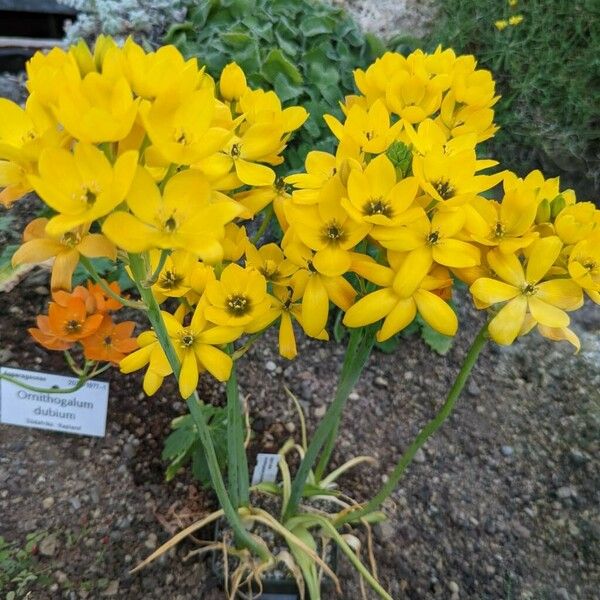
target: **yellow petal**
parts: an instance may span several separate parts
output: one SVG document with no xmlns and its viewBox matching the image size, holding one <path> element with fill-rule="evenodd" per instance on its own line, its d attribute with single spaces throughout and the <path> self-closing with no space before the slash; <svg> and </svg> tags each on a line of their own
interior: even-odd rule
<svg viewBox="0 0 600 600">
<path fill-rule="evenodd" d="M 218 381 L 225 381 L 229 379 L 233 363 L 231 357 L 227 354 L 211 345 L 199 344 L 195 349 L 196 356 L 204 368 L 214 376 Z"/>
<path fill-rule="evenodd" d="M 535 296 L 533 296 L 528 298 L 528 305 L 532 316 L 537 322 L 548 327 L 557 328 L 568 327 L 570 320 L 566 312 L 541 300 Z"/>
<path fill-rule="evenodd" d="M 152 396 L 159 389 L 163 382 L 164 377 L 151 369 L 147 369 L 143 381 L 143 389 L 147 396 Z"/>
<path fill-rule="evenodd" d="M 149 362 L 151 353 L 153 349 L 153 345 L 152 344 L 144 346 L 124 358 L 120 361 L 119 366 L 121 373 L 127 374 L 143 368 Z"/>
<path fill-rule="evenodd" d="M 281 356 L 291 360 L 295 358 L 297 354 L 297 349 L 294 331 L 291 317 L 289 312 L 284 311 L 281 315 L 278 340 L 279 344 L 279 352 Z"/>
<path fill-rule="evenodd" d="M 159 237 L 157 230 L 144 223 L 129 213 L 122 211 L 117 211 L 107 217 L 103 225 L 102 229 L 107 238 L 118 246 L 130 252 L 137 253 L 147 250 L 155 246 Z"/>
<path fill-rule="evenodd" d="M 569 279 L 556 279 L 541 283 L 537 287 L 537 292 L 536 297 L 543 301 L 555 306 L 564 310 L 575 310 L 581 307 L 583 303 L 583 296 L 581 288 L 574 282 Z"/>
<path fill-rule="evenodd" d="M 457 268 L 466 268 L 476 266 L 480 264 L 480 252 L 478 248 L 466 242 L 455 239 L 442 239 L 432 247 L 433 258 L 436 262 L 445 266 Z"/>
<path fill-rule="evenodd" d="M 385 288 L 371 293 L 361 299 L 355 304 L 349 308 L 344 317 L 343 324 L 349 327 L 359 327 L 376 322 L 386 316 L 398 303 L 398 298 L 391 288 Z"/>
<path fill-rule="evenodd" d="M 189 398 L 196 389 L 198 383 L 199 373 L 195 353 L 189 350 L 184 353 L 179 376 L 179 389 L 181 396 L 185 399 Z"/>
<path fill-rule="evenodd" d="M 519 289 L 509 284 L 496 280 L 488 278 L 480 278 L 474 282 L 470 289 L 472 295 L 485 304 L 490 305 L 512 299 L 520 293 Z"/>
<path fill-rule="evenodd" d="M 456 315 L 448 303 L 443 300 L 438 296 L 426 290 L 420 289 L 415 292 L 414 298 L 419 312 L 425 321 L 434 329 L 440 333 L 450 336 L 455 335 L 458 328 L 458 321 Z"/>
<path fill-rule="evenodd" d="M 412 297 L 406 299 L 400 300 L 390 312 L 385 319 L 381 328 L 377 334 L 377 341 L 383 342 L 408 326 L 415 318 L 417 310 L 416 303 Z"/>
<path fill-rule="evenodd" d="M 577 353 L 581 350 L 581 344 L 579 338 L 570 328 L 552 328 L 544 326 L 540 324 L 538 327 L 540 334 L 545 337 L 554 341 L 567 341 L 575 347 Z"/>
<path fill-rule="evenodd" d="M 423 246 L 414 250 L 407 255 L 397 272 L 393 283 L 393 287 L 396 294 L 401 298 L 407 298 L 412 296 L 429 271 L 433 260 L 430 246 Z"/>
<path fill-rule="evenodd" d="M 90 234 L 85 236 L 77 246 L 77 250 L 84 256 L 91 258 L 102 257 L 106 257 L 116 261 L 116 248 L 103 234 Z"/>
<path fill-rule="evenodd" d="M 312 275 L 307 282 L 302 301 L 302 323 L 305 330 L 308 335 L 314 337 L 318 336 L 325 327 L 327 323 L 327 319 L 329 311 L 329 297 L 320 275 Z"/>
<path fill-rule="evenodd" d="M 67 290 L 71 290 L 73 273 L 79 261 L 79 253 L 74 249 L 57 254 L 52 268 L 51 285 L 52 290 L 60 289 Z"/>
<path fill-rule="evenodd" d="M 56 241 L 51 239 L 46 238 L 38 239 L 30 240 L 19 247 L 12 258 L 12 265 L 15 266 L 26 263 L 37 263 L 42 262 L 56 255 L 65 249 L 63 245 Z"/>
<path fill-rule="evenodd" d="M 234 160 L 236 172 L 240 180 L 248 185 L 263 186 L 272 185 L 275 180 L 275 173 L 271 168 L 257 163 L 254 163 L 241 159 Z"/>
<path fill-rule="evenodd" d="M 319 251 L 318 249 L 313 258 L 313 265 L 318 272 L 329 277 L 334 277 L 342 275 L 348 271 L 351 265 L 351 260 L 350 253 L 336 247 L 328 246 Z"/>
<path fill-rule="evenodd" d="M 527 300 L 524 296 L 520 295 L 508 302 L 491 321 L 488 328 L 490 335 L 494 341 L 502 345 L 511 345 L 518 335 L 524 322 L 527 308 Z"/>
<path fill-rule="evenodd" d="M 526 270 L 526 278 L 528 283 L 536 283 L 543 278 L 559 256 L 562 246 L 561 240 L 556 236 L 551 236 L 537 240 L 531 245 Z"/>
<path fill-rule="evenodd" d="M 505 254 L 496 249 L 489 252 L 486 258 L 491 269 L 500 277 L 505 281 L 514 286 L 521 288 L 525 283 L 525 277 L 522 265 L 517 257 L 512 254 Z"/>
</svg>

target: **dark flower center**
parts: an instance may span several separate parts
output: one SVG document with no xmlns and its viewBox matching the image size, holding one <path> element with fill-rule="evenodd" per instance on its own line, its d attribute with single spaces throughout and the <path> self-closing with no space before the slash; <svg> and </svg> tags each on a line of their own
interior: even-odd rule
<svg viewBox="0 0 600 600">
<path fill-rule="evenodd" d="M 449 199 L 454 195 L 455 191 L 449 180 L 437 180 L 439 181 L 433 182 L 433 186 L 441 197 L 445 200 Z"/>
<path fill-rule="evenodd" d="M 239 294 L 241 295 L 232 295 L 228 297 L 227 302 L 228 311 L 235 316 L 241 316 L 249 312 L 250 308 L 250 300 L 246 296 Z"/>
<path fill-rule="evenodd" d="M 82 327 L 82 323 L 77 320 L 73 319 L 68 321 L 65 324 L 65 331 L 70 334 L 79 332 L 80 331 Z"/>
<path fill-rule="evenodd" d="M 389 218 L 392 216 L 392 210 L 390 205 L 381 198 L 377 198 L 368 200 L 363 207 L 363 213 L 368 216 L 379 215 L 383 215 Z"/>
</svg>

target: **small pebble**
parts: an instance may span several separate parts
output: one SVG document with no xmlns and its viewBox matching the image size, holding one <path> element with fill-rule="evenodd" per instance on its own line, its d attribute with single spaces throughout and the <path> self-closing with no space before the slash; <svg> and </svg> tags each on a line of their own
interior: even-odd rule
<svg viewBox="0 0 600 600">
<path fill-rule="evenodd" d="M 348 396 L 349 400 L 356 401 L 360 399 L 360 395 L 356 392 L 352 391 Z"/>
<path fill-rule="evenodd" d="M 577 495 L 575 490 L 570 486 L 563 486 L 558 489 L 556 494 L 558 498 L 562 499 L 566 499 Z"/>
<path fill-rule="evenodd" d="M 270 360 L 265 363 L 265 367 L 268 371 L 272 372 L 276 371 L 277 367 L 276 363 Z"/>
<path fill-rule="evenodd" d="M 459 587 L 457 583 L 453 581 L 450 581 L 448 585 L 449 590 L 453 593 L 458 593 L 459 589 Z"/>
<path fill-rule="evenodd" d="M 314 413 L 315 417 L 320 418 L 324 416 L 327 410 L 327 406 L 324 405 L 317 407 L 314 409 Z"/>
<path fill-rule="evenodd" d="M 383 377 L 379 376 L 374 379 L 374 382 L 375 386 L 382 388 L 386 388 L 390 385 L 389 384 L 388 380 Z"/>
<path fill-rule="evenodd" d="M 424 452 L 420 447 L 415 454 L 414 457 L 414 461 L 421 464 L 425 462 L 426 460 L 426 456 Z"/>
<path fill-rule="evenodd" d="M 501 448 L 501 452 L 503 456 L 508 457 L 509 457 L 513 456 L 514 452 L 514 450 L 511 446 L 507 445 L 503 445 Z"/>
<path fill-rule="evenodd" d="M 158 538 L 157 540 L 157 535 L 154 533 L 150 533 L 144 543 L 145 547 L 151 550 L 155 549 L 157 546 Z"/>
<path fill-rule="evenodd" d="M 54 501 L 55 502 L 53 497 L 47 497 L 43 499 L 42 505 L 44 509 L 48 509 L 52 507 L 54 505 Z"/>
</svg>

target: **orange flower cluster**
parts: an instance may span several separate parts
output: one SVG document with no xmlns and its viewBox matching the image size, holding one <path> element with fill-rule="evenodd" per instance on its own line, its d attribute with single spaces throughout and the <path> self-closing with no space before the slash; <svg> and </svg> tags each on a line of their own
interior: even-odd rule
<svg viewBox="0 0 600 600">
<path fill-rule="evenodd" d="M 139 346 L 132 336 L 135 325 L 133 321 L 115 323 L 109 313 L 119 310 L 122 306 L 118 301 L 106 295 L 100 285 L 88 282 L 87 287 L 78 286 L 71 292 L 59 290 L 52 293 L 53 302 L 49 303 L 48 315 L 39 315 L 36 320 L 37 327 L 28 330 L 32 337 L 45 348 L 53 350 L 68 350 L 78 343 L 82 345 L 84 356 L 87 360 L 117 363 Z M 108 286 L 117 296 L 121 290 L 115 281 Z"/>
</svg>

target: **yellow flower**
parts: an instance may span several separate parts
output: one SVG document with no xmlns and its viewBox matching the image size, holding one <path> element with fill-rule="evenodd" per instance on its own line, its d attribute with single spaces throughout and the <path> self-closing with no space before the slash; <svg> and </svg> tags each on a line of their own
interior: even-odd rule
<svg viewBox="0 0 600 600">
<path fill-rule="evenodd" d="M 449 267 L 461 268 L 477 266 L 480 262 L 480 253 L 477 247 L 459 238 L 465 222 L 466 216 L 465 211 L 460 208 L 435 211 L 431 220 L 426 217 L 419 219 L 408 225 L 397 229 L 391 229 L 379 237 L 378 241 L 385 247 L 395 251 L 408 252 L 407 262 L 414 263 L 414 268 L 423 276 L 428 272 L 432 262 Z"/>
<path fill-rule="evenodd" d="M 398 227 L 425 215 L 424 211 L 419 206 L 412 206 L 418 189 L 417 180 L 413 177 L 409 177 L 397 182 L 396 171 L 391 161 L 384 154 L 372 159 L 363 172 L 357 169 L 351 171 L 348 180 L 347 198 L 343 198 L 341 203 L 352 219 L 357 222 L 369 224 L 371 236 L 378 240 L 378 232 L 390 227 Z"/>
<path fill-rule="evenodd" d="M 232 262 L 236 262 L 240 260 L 244 254 L 248 241 L 247 233 L 244 226 L 239 226 L 234 223 L 228 223 L 225 227 L 225 237 L 222 243 L 224 252 L 223 256 L 223 260 Z"/>
<path fill-rule="evenodd" d="M 254 245 L 248 242 L 246 248 L 246 266 L 254 269 L 261 273 L 265 278 L 269 282 L 276 286 L 287 286 L 290 276 L 298 269 L 295 265 L 285 258 L 284 253 L 277 244 L 271 243 L 264 245 L 257 249 Z"/>
<path fill-rule="evenodd" d="M 75 83 L 80 80 L 79 68 L 74 56 L 59 48 L 52 48 L 48 53 L 36 52 L 26 64 L 27 78 L 27 88 L 31 95 L 35 96 L 42 105 L 49 107 L 56 104 L 63 85 L 67 81 Z"/>
<path fill-rule="evenodd" d="M 120 371 L 125 374 L 136 371 L 148 365 L 143 381 L 143 387 L 144 391 L 148 396 L 152 396 L 161 386 L 165 377 L 169 376 L 173 372 L 154 331 L 145 331 L 138 336 L 137 341 L 140 348 L 122 359 L 119 364 Z"/>
<path fill-rule="evenodd" d="M 413 171 L 422 189 L 430 195 L 435 201 L 456 204 L 462 204 L 470 200 L 479 193 L 489 189 L 501 182 L 504 175 L 502 172 L 492 175 L 476 175 L 477 170 L 482 167 L 478 163 L 474 149 L 466 149 L 450 154 L 445 154 L 441 151 L 435 150 L 424 156 L 414 155 L 413 160 Z"/>
<path fill-rule="evenodd" d="M 132 89 L 137 96 L 150 100 L 175 90 L 177 94 L 191 93 L 198 87 L 203 74 L 198 71 L 197 59 L 193 58 L 186 61 L 176 47 L 172 45 L 162 46 L 154 52 L 145 52 L 143 48 L 134 42 L 132 38 L 128 38 L 122 49 L 123 71 Z"/>
<path fill-rule="evenodd" d="M 596 229 L 600 229 L 600 212 L 592 202 L 581 202 L 564 208 L 557 216 L 555 222 L 555 227 L 556 233 L 565 244 L 574 244 L 586 238 Z"/>
<path fill-rule="evenodd" d="M 507 20 L 501 19 L 503 20 L 496 20 L 494 24 L 497 30 L 499 31 L 503 31 L 509 24 Z"/>
<path fill-rule="evenodd" d="M 336 200 L 332 199 L 316 205 L 302 206 L 288 205 L 286 211 L 287 219 L 291 224 L 296 235 L 307 247 L 315 251 L 312 261 L 312 265 L 316 271 L 328 277 L 337 277 L 348 271 L 351 263 L 351 251 L 369 232 L 371 225 L 367 223 L 358 223 L 349 217 L 346 211 Z"/>
<path fill-rule="evenodd" d="M 595 303 L 600 304 L 600 231 L 596 231 L 592 236 L 577 243 L 571 250 L 568 262 L 568 270 L 569 274 L 577 284 L 583 288 L 589 296 Z"/>
<path fill-rule="evenodd" d="M 371 153 L 380 153 L 385 151 L 396 138 L 402 127 L 402 122 L 398 121 L 391 126 L 390 121 L 390 116 L 385 104 L 382 100 L 378 100 L 367 110 L 358 105 L 353 105 L 348 111 L 344 125 L 332 115 L 325 115 L 324 119 L 335 136 L 343 143 L 348 138 L 364 152 Z"/>
<path fill-rule="evenodd" d="M 507 253 L 513 253 L 520 249 L 528 246 L 538 237 L 538 233 L 533 231 L 538 205 L 537 199 L 532 191 L 523 185 L 506 192 L 500 204 L 480 197 L 474 198 L 468 208 L 467 229 L 472 232 L 472 239 L 477 242 L 486 246 L 498 246 L 501 251 Z"/>
<path fill-rule="evenodd" d="M 508 23 L 510 26 L 516 26 L 520 24 L 524 19 L 524 15 L 514 15 L 510 17 L 509 16 Z"/>
<path fill-rule="evenodd" d="M 162 313 L 163 319 L 175 350 L 179 358 L 181 365 L 179 377 L 179 391 L 183 398 L 188 398 L 195 390 L 197 386 L 200 372 L 207 371 L 219 381 L 225 381 L 229 378 L 233 362 L 230 356 L 214 346 L 232 342 L 242 335 L 242 328 L 232 327 L 210 326 L 204 315 L 204 303 L 200 302 L 194 312 L 189 326 L 185 326 L 174 316 L 166 312 Z"/>
<path fill-rule="evenodd" d="M 185 296 L 195 303 L 198 298 L 198 294 L 202 294 L 208 281 L 215 278 L 213 268 L 198 261 L 197 257 L 193 254 L 184 250 L 178 250 L 168 256 L 155 284 L 152 286 L 152 290 L 159 304 L 169 297 L 179 298 Z M 160 254 L 158 250 L 150 251 L 151 257 L 152 270 L 156 270 Z"/>
<path fill-rule="evenodd" d="M 343 322 L 347 327 L 361 327 L 384 319 L 381 329 L 377 333 L 377 341 L 385 341 L 408 326 L 414 319 L 417 313 L 433 328 L 442 334 L 452 336 L 457 332 L 458 323 L 455 313 L 436 291 L 444 289 L 451 285 L 451 280 L 446 270 L 435 267 L 431 273 L 416 271 L 406 256 L 392 254 L 393 269 L 388 269 L 386 279 L 384 287 L 363 297 L 346 312 Z"/>
<path fill-rule="evenodd" d="M 251 219 L 263 209 L 272 203 L 276 214 L 281 214 L 283 205 L 290 199 L 290 195 L 288 191 L 287 187 L 282 178 L 277 178 L 273 184 L 268 186 L 255 187 L 235 194 L 234 199 L 242 205 L 244 210 L 239 217 L 243 219 Z"/>
<path fill-rule="evenodd" d="M 221 77 L 219 83 L 219 88 L 222 98 L 230 102 L 239 100 L 249 89 L 247 85 L 245 75 L 242 69 L 234 62 L 232 62 L 225 66 L 221 74 Z"/>
<path fill-rule="evenodd" d="M 162 155 L 166 161 L 180 165 L 191 165 L 219 151 L 233 134 L 231 130 L 213 126 L 212 122 L 217 113 L 214 91 L 209 86 L 187 94 L 183 91 L 171 90 L 159 96 L 151 103 L 145 100 L 140 104 L 140 114 L 147 133 L 156 151 Z"/>
<path fill-rule="evenodd" d="M 263 316 L 269 311 L 271 300 L 267 292 L 266 280 L 262 274 L 251 268 L 243 268 L 233 262 L 223 270 L 219 280 L 210 282 L 206 287 L 205 296 L 207 303 L 205 311 L 206 318 L 211 322 L 217 325 L 231 327 L 238 327 L 250 334 L 260 330 Z"/>
<path fill-rule="evenodd" d="M 51 289 L 71 290 L 73 273 L 79 261 L 80 254 L 89 258 L 106 257 L 116 261 L 116 248 L 103 234 L 89 234 L 89 225 L 84 225 L 58 236 L 51 236 L 46 232 L 47 218 L 37 218 L 29 223 L 25 229 L 23 235 L 24 243 L 17 250 L 12 258 L 13 267 L 24 263 L 39 263 L 54 257 L 51 281 Z"/>
<path fill-rule="evenodd" d="M 487 306 L 507 302 L 489 324 L 490 335 L 497 343 L 507 345 L 512 343 L 521 331 L 528 312 L 535 322 L 549 328 L 563 328 L 568 326 L 569 318 L 565 310 L 574 310 L 580 307 L 583 301 L 580 287 L 570 279 L 554 279 L 547 281 L 542 281 L 553 266 L 563 248 L 559 237 L 552 236 L 538 240 L 531 245 L 525 272 L 518 258 L 513 254 L 507 254 L 494 250 L 488 252 L 487 260 L 499 279 L 481 278 L 474 282 L 470 289 L 473 296 Z"/>
<path fill-rule="evenodd" d="M 35 190 L 44 202 L 59 213 L 50 219 L 46 228 L 49 235 L 58 236 L 79 226 L 93 221 L 109 213 L 124 200 L 133 180 L 138 158 L 137 152 L 131 151 L 123 153 L 112 166 L 101 150 L 89 144 L 81 142 L 76 145 L 73 153 L 60 149 L 48 148 L 41 153 L 39 163 L 39 175 L 30 175 L 29 180 Z"/>
<path fill-rule="evenodd" d="M 141 252 L 150 248 L 181 249 L 186 250 L 209 262 L 219 262 L 223 255 L 222 241 L 225 235 L 224 226 L 240 212 L 239 206 L 233 201 L 212 202 L 210 187 L 201 173 L 191 169 L 180 172 L 169 179 L 162 194 L 146 168 L 139 166 L 127 197 L 127 203 L 133 214 L 123 211 L 117 211 L 110 215 L 103 224 L 103 231 L 108 238 L 120 247 L 130 252 Z"/>
<path fill-rule="evenodd" d="M 27 101 L 25 109 L 6 99 L 0 97 L 0 188 L 4 188 L 0 193 L 0 204 L 8 207 L 14 202 L 32 189 L 31 185 L 28 180 L 28 175 L 36 172 L 39 155 L 44 148 L 53 147 L 59 147 L 64 142 L 65 134 L 58 131 L 55 122 L 39 103 L 34 96 L 30 96 Z"/>
<path fill-rule="evenodd" d="M 130 86 L 122 73 L 111 78 L 104 69 L 102 73 L 90 72 L 82 79 L 62 80 L 59 89 L 55 111 L 57 119 L 72 136 L 81 141 L 91 143 L 118 141 L 124 139 L 132 129 L 138 111 L 138 101 L 134 100 Z M 107 53 L 119 53 L 120 49 L 112 48 Z"/>
<path fill-rule="evenodd" d="M 356 295 L 354 288 L 343 276 L 327 276 L 317 272 L 313 262 L 315 253 L 299 241 L 295 241 L 285 246 L 285 253 L 287 258 L 299 268 L 292 277 L 292 286 L 294 290 L 295 297 L 302 298 L 300 323 L 307 335 L 319 339 L 326 339 L 324 331 L 327 324 L 330 301 L 344 311 L 350 307 Z"/>
</svg>

